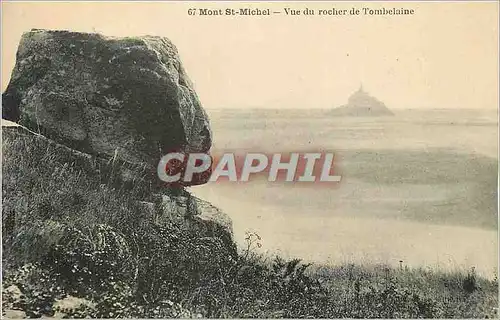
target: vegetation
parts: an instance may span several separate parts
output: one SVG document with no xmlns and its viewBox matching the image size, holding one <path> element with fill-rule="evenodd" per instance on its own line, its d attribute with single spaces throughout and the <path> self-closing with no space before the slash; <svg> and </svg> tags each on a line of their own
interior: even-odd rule
<svg viewBox="0 0 500 320">
<path fill-rule="evenodd" d="M 221 237 L 203 237 L 187 224 L 173 221 L 157 224 L 137 201 L 146 201 L 155 191 L 146 184 L 134 183 L 132 188 L 124 188 L 113 175 L 114 169 L 97 167 L 87 158 L 67 152 L 41 138 L 4 132 L 3 147 L 3 315 L 19 310 L 26 317 L 59 316 L 69 318 L 82 317 L 116 318 L 218 317 L 261 318 L 301 318 L 312 317 L 331 318 L 348 317 L 352 318 L 495 317 L 498 303 L 498 282 L 478 277 L 474 271 L 449 273 L 429 270 L 403 268 L 395 269 L 382 266 L 316 266 L 302 263 L 297 259 L 286 261 L 278 257 L 270 258 L 254 253 L 260 243 L 259 234 L 247 234 L 247 247 L 238 253 Z"/>
</svg>

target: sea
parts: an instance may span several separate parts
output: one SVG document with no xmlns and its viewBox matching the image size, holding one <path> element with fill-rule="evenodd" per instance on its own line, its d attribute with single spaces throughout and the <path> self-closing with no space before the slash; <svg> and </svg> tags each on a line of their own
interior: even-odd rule
<svg viewBox="0 0 500 320">
<path fill-rule="evenodd" d="M 288 153 L 293 152 L 331 152 L 335 153 L 334 170 L 343 177 L 339 183 L 325 184 L 290 182 L 270 182 L 265 179 L 256 179 L 246 182 L 214 182 L 189 188 L 195 195 L 211 202 L 229 215 L 233 222 L 234 237 L 241 249 L 245 248 L 248 233 L 257 233 L 261 240 L 255 250 L 267 256 L 279 255 L 289 258 L 298 258 L 318 264 L 338 265 L 352 263 L 367 265 L 380 264 L 450 271 L 465 271 L 474 267 L 477 273 L 487 277 L 495 277 L 498 273 L 498 110 L 456 109 L 432 109 L 394 110 L 395 116 L 377 117 L 337 117 L 322 109 L 236 109 L 207 109 L 213 134 L 213 153 L 236 152 Z"/>
</svg>

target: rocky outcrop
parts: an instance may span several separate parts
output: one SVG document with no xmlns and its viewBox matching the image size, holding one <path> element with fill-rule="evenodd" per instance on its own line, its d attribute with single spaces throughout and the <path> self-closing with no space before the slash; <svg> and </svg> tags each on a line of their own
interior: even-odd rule
<svg viewBox="0 0 500 320">
<path fill-rule="evenodd" d="M 72 149 L 33 132 L 21 126 L 2 126 L 2 134 L 3 142 L 2 149 L 4 156 L 3 162 L 4 168 L 4 187 L 17 195 L 9 194 L 4 195 L 4 200 L 12 198 L 20 199 L 26 197 L 27 202 L 32 195 L 29 194 L 30 190 L 25 190 L 15 183 L 18 179 L 23 177 L 23 172 L 17 172 L 15 178 L 11 173 L 12 154 L 29 146 L 26 151 L 39 153 L 43 151 L 47 155 L 37 155 L 42 158 L 49 157 L 55 162 L 54 174 L 71 165 L 77 170 L 79 179 L 91 181 L 93 185 L 99 188 L 110 188 L 118 190 L 135 189 L 130 194 L 133 201 L 138 209 L 137 215 L 145 219 L 150 220 L 156 225 L 163 226 L 172 223 L 183 225 L 194 230 L 202 237 L 213 237 L 222 239 L 228 249 L 235 253 L 233 238 L 232 222 L 229 216 L 208 202 L 194 196 L 183 188 L 162 188 L 149 184 L 148 179 L 129 181 L 126 176 L 138 177 L 145 174 L 142 166 L 134 166 L 126 162 L 112 162 Z M 33 170 L 40 169 L 40 180 L 44 180 L 42 167 L 45 164 L 28 154 L 23 158 L 30 161 Z M 10 211 L 7 204 L 4 213 Z M 141 199 L 137 194 L 144 195 Z"/>
<path fill-rule="evenodd" d="M 17 123 L 17 126 L 2 127 L 3 136 L 4 194 L 4 235 L 19 233 L 19 217 L 58 222 L 61 215 L 68 219 L 80 209 L 91 215 L 93 208 L 85 210 L 72 203 L 93 203 L 106 192 L 111 199 L 104 201 L 96 212 L 102 212 L 114 201 L 114 210 L 130 212 L 149 226 L 165 227 L 175 225 L 199 236 L 219 240 L 232 255 L 236 253 L 232 235 L 231 220 L 223 213 L 192 195 L 181 186 L 166 185 L 157 177 L 156 168 L 161 157 L 171 151 L 208 153 L 211 146 L 211 132 L 208 118 L 182 65 L 176 48 L 168 39 L 160 37 L 109 38 L 101 35 L 63 31 L 32 30 L 23 35 L 18 49 L 16 64 L 6 92 L 2 94 L 3 118 Z M 25 203 L 33 197 L 36 208 L 26 209 Z M 42 204 L 37 203 L 40 191 L 44 193 Z M 121 212 L 110 212 L 109 215 L 128 216 Z M 193 185 L 206 182 L 195 177 Z"/>
<path fill-rule="evenodd" d="M 198 286 L 217 283 L 222 274 L 235 269 L 239 260 L 229 217 L 211 205 L 195 197 L 183 188 L 163 188 L 152 185 L 147 178 L 130 181 L 123 178 L 124 174 L 134 177 L 141 176 L 143 168 L 123 161 L 111 161 L 69 148 L 20 126 L 2 127 L 2 207 L 3 279 L 6 284 L 4 293 L 3 315 L 10 317 L 59 317 L 80 318 L 84 317 L 101 318 L 121 317 L 132 318 L 190 318 L 196 310 L 184 307 L 179 303 L 186 297 L 191 297 Z M 88 301 L 89 305 L 64 308 L 56 302 L 74 297 Z M 18 285 L 23 298 L 18 298 L 19 294 L 12 285 Z M 121 304 L 109 306 L 111 300 Z"/>
<path fill-rule="evenodd" d="M 176 48 L 167 38 L 150 36 L 125 38 L 112 38 L 94 34 L 63 31 L 32 30 L 22 36 L 10 82 L 2 98 L 3 118 L 16 122 L 59 143 L 88 154 L 122 160 L 155 168 L 161 156 L 172 150 L 190 152 L 208 152 L 211 146 L 211 132 L 207 116 L 182 65 Z"/>
</svg>

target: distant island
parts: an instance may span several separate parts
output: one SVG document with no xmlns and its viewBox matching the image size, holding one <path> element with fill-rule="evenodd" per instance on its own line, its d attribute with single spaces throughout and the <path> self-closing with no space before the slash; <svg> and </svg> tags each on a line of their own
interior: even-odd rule
<svg viewBox="0 0 500 320">
<path fill-rule="evenodd" d="M 390 116 L 394 115 L 393 112 L 388 109 L 385 104 L 374 97 L 370 96 L 367 92 L 364 91 L 361 85 L 360 88 L 349 97 L 347 104 L 333 109 L 329 113 L 335 116 Z"/>
</svg>

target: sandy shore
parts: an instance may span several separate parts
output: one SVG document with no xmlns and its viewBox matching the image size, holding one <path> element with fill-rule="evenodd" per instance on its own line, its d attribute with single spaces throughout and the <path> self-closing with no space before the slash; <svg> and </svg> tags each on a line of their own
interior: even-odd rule
<svg viewBox="0 0 500 320">
<path fill-rule="evenodd" d="M 307 207 L 282 206 L 258 200 L 259 195 L 249 186 L 213 183 L 192 188 L 192 192 L 219 207 L 231 216 L 234 225 L 235 237 L 239 245 L 243 244 L 246 230 L 256 232 L 262 237 L 262 250 L 272 253 L 278 252 L 286 256 L 294 256 L 321 263 L 342 263 L 346 262 L 367 263 L 388 263 L 397 267 L 401 259 L 405 265 L 416 267 L 442 268 L 448 270 L 476 268 L 479 274 L 492 278 L 497 271 L 498 251 L 498 236 L 496 231 L 460 226 L 433 225 L 407 220 L 338 216 L 326 214 L 313 206 Z"/>
</svg>

